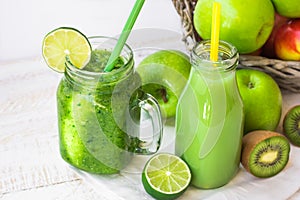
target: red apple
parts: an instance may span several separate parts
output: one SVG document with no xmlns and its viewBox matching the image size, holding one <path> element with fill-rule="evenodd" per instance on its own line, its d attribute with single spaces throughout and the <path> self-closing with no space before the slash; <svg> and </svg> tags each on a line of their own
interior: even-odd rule
<svg viewBox="0 0 300 200">
<path fill-rule="evenodd" d="M 285 24 L 280 27 L 277 32 L 274 41 L 275 52 L 278 58 L 282 59 L 283 60 L 293 60 L 300 61 L 300 19 L 292 19 Z"/>
<path fill-rule="evenodd" d="M 270 58 L 276 58 L 275 50 L 274 45 L 274 41 L 276 34 L 278 30 L 281 26 L 289 21 L 289 18 L 282 16 L 277 13 L 275 13 L 275 20 L 273 29 L 270 36 L 269 37 L 267 41 L 262 48 L 262 50 L 261 55 Z"/>
</svg>

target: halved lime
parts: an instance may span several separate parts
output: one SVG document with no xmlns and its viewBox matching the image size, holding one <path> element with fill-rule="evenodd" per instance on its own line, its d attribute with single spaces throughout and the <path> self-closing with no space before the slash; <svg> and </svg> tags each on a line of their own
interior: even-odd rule
<svg viewBox="0 0 300 200">
<path fill-rule="evenodd" d="M 68 56 L 72 64 L 78 68 L 82 68 L 89 62 L 91 54 L 92 49 L 90 44 L 86 36 L 79 31 L 73 28 L 65 27 L 60 27 L 48 33 L 45 37 L 43 41 L 42 48 L 42 53 L 45 60 L 49 67 L 59 72 L 65 72 L 65 62 L 66 56 Z"/>
<path fill-rule="evenodd" d="M 166 153 L 157 154 L 151 158 L 149 160 L 146 164 L 142 176 L 142 182 L 145 189 L 148 194 L 157 199 L 162 200 L 169 200 L 174 199 L 182 195 L 189 185 L 191 180 L 191 173 L 189 168 L 187 164 L 178 156 Z"/>
</svg>

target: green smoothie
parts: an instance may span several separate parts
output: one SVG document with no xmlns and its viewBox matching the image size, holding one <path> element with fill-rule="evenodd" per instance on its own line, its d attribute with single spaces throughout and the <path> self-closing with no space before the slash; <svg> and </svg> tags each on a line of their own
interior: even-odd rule
<svg viewBox="0 0 300 200">
<path fill-rule="evenodd" d="M 181 156 L 188 164 L 192 173 L 192 184 L 197 187 L 206 189 L 211 188 L 216 188 L 224 185 L 230 181 L 238 171 L 240 162 L 241 144 L 243 133 L 243 106 L 236 83 L 235 74 L 235 67 L 229 68 L 213 69 L 213 65 L 203 67 L 201 62 L 193 62 L 193 67 L 186 87 L 179 100 L 177 109 L 176 120 L 176 142 L 175 147 L 176 155 Z M 207 62 L 203 65 L 210 65 Z"/>
<path fill-rule="evenodd" d="M 57 104 L 59 136 L 60 152 L 63 159 L 74 167 L 91 173 L 102 174 L 110 174 L 117 173 L 126 167 L 135 154 L 144 155 L 154 154 L 159 149 L 162 135 L 162 120 L 159 105 L 153 97 L 140 89 L 141 85 L 141 80 L 139 76 L 135 71 L 134 67 L 133 50 L 125 43 L 119 55 L 115 61 L 113 69 L 108 72 L 103 72 L 106 66 L 112 51 L 116 45 L 118 39 L 102 36 L 88 37 L 92 49 L 91 56 L 88 63 L 82 68 L 73 65 L 70 61 L 76 62 L 76 55 L 66 55 L 64 75 L 57 89 Z M 140 135 L 143 125 L 151 121 L 152 135 Z"/>
<path fill-rule="evenodd" d="M 103 50 L 94 50 L 89 64 L 83 69 L 75 73 L 67 67 L 67 71 L 58 88 L 57 95 L 59 134 L 61 155 L 63 159 L 72 165 L 78 168 L 89 172 L 96 173 L 107 174 L 116 173 L 127 165 L 130 160 L 136 139 L 126 133 L 126 108 L 128 107 L 129 99 L 132 92 L 128 86 L 129 83 L 134 86 L 139 80 L 131 73 L 133 66 L 133 62 L 129 63 L 128 69 L 119 69 L 126 62 L 125 58 L 120 57 L 114 70 L 104 75 L 97 73 L 103 71 L 110 54 L 110 52 Z"/>
</svg>

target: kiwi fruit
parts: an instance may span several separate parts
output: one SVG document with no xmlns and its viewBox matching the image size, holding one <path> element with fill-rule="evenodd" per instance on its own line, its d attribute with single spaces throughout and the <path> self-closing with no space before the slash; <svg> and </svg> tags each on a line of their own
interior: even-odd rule
<svg viewBox="0 0 300 200">
<path fill-rule="evenodd" d="M 256 130 L 249 133 L 243 137 L 241 162 L 245 169 L 252 174 L 257 177 L 264 178 L 271 177 L 277 174 L 284 169 L 289 160 L 290 146 L 289 140 L 283 135 L 279 133 L 271 131 L 263 130 Z"/>
<path fill-rule="evenodd" d="M 283 123 L 283 129 L 285 136 L 289 139 L 291 143 L 299 147 L 300 147 L 300 105 L 299 105 L 292 107 L 287 113 L 284 118 Z"/>
</svg>

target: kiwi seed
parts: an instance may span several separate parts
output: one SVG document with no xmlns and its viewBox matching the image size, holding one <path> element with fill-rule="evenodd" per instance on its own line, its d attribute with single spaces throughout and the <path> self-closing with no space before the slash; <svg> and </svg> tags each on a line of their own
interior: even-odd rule
<svg viewBox="0 0 300 200">
<path fill-rule="evenodd" d="M 243 141 L 242 156 L 241 160 L 242 164 L 246 170 L 252 174 L 257 177 L 265 178 L 273 176 L 277 174 L 284 169 L 289 160 L 290 144 L 287 138 L 282 134 L 270 131 L 262 130 L 257 130 L 249 133 L 243 137 Z"/>
<path fill-rule="evenodd" d="M 300 147 L 300 105 L 296 106 L 295 106 L 289 110 L 285 116 L 283 123 L 283 127 L 284 133 L 286 136 L 290 141 L 293 144 Z"/>
</svg>

